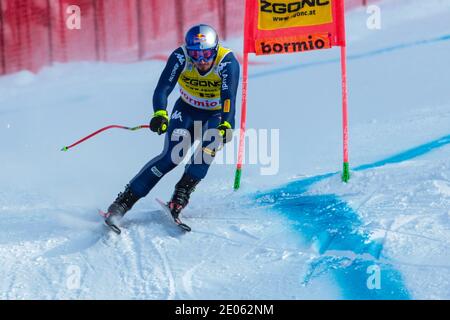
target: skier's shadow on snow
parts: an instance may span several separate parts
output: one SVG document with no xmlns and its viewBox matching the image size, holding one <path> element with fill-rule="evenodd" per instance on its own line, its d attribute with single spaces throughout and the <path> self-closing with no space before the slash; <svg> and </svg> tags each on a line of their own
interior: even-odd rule
<svg viewBox="0 0 450 320">
<path fill-rule="evenodd" d="M 60 245 L 56 247 L 45 252 L 42 256 L 46 258 L 51 258 L 68 255 L 81 252 L 86 250 L 92 247 L 98 243 L 104 235 L 102 226 L 93 234 L 92 232 L 88 231 L 83 232 Z"/>
<path fill-rule="evenodd" d="M 161 210 L 157 210 L 147 211 L 143 210 L 133 214 L 129 214 L 124 220 L 121 225 L 122 229 L 127 229 L 132 230 L 134 226 L 138 226 L 159 225 L 161 229 L 171 237 L 178 237 L 186 233 L 186 232 L 182 230 L 173 222 L 169 220 L 170 218 Z"/>
<path fill-rule="evenodd" d="M 118 236 L 112 233 L 102 222 L 101 219 L 96 219 L 100 224 L 93 228 L 79 232 L 76 236 L 70 237 L 67 241 L 60 245 L 45 252 L 42 256 L 46 258 L 52 258 L 82 252 L 94 246 L 106 235 Z M 180 229 L 173 223 L 169 219 L 161 210 L 154 210 L 152 211 L 139 211 L 134 214 L 130 214 L 125 218 L 121 224 L 122 231 L 126 231 L 133 232 L 135 228 L 140 226 L 159 225 L 165 234 L 172 237 L 179 237 L 185 233 L 184 231 Z M 154 234 L 158 229 L 151 229 Z"/>
<path fill-rule="evenodd" d="M 97 244 L 109 231 L 103 223 L 101 216 L 95 217 L 82 217 L 74 220 L 70 219 L 66 221 L 67 217 L 61 215 L 58 217 L 59 221 L 59 225 L 60 230 L 70 231 L 67 241 L 53 248 L 48 250 L 41 255 L 38 255 L 47 258 L 53 258 L 81 252 L 89 249 Z M 75 221 L 79 224 L 74 229 L 67 226 Z"/>
</svg>

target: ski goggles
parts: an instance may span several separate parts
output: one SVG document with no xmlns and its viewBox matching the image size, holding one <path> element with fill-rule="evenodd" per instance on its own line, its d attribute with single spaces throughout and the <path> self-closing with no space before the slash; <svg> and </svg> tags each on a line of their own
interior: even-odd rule
<svg viewBox="0 0 450 320">
<path fill-rule="evenodd" d="M 203 60 L 203 61 L 208 62 L 212 61 L 215 57 L 216 53 L 216 50 L 214 49 L 206 49 L 204 50 L 187 50 L 188 56 L 195 62 L 199 62 Z"/>
</svg>

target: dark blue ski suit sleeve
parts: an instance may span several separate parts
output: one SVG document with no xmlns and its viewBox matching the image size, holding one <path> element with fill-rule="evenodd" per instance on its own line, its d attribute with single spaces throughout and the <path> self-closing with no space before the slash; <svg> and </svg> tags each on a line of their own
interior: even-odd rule
<svg viewBox="0 0 450 320">
<path fill-rule="evenodd" d="M 239 85 L 240 69 L 239 63 L 232 52 L 227 54 L 219 66 L 219 74 L 222 80 L 221 96 L 222 114 L 222 122 L 227 121 L 231 125 L 234 130 L 235 126 L 236 102 L 237 91 Z M 230 109 L 227 113 L 224 107 L 226 99 L 230 99 Z"/>
<path fill-rule="evenodd" d="M 170 55 L 167 63 L 160 77 L 156 88 L 154 92 L 153 99 L 153 108 L 155 112 L 159 110 L 167 110 L 168 98 L 170 94 L 173 90 L 184 67 L 186 62 L 186 59 L 182 48 L 180 46 Z"/>
</svg>

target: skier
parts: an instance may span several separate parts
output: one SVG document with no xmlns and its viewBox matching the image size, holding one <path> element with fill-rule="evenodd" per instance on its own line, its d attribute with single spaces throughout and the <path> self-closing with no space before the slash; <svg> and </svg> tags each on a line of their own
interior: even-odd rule
<svg viewBox="0 0 450 320">
<path fill-rule="evenodd" d="M 222 46 L 219 42 L 218 34 L 212 27 L 204 24 L 198 24 L 189 29 L 185 36 L 185 44 L 177 49 L 171 54 L 158 82 L 153 98 L 153 105 L 154 113 L 150 123 L 150 130 L 160 135 L 166 133 L 163 151 L 144 166 L 108 208 L 105 221 L 114 231 L 121 233 L 117 226 L 120 220 L 133 206 L 138 200 L 146 196 L 162 177 L 177 166 L 181 161 L 173 159 L 172 151 L 182 136 L 194 136 L 194 122 L 200 122 L 203 130 L 214 130 L 217 134 L 212 142 L 201 139 L 201 148 L 195 152 L 190 162 L 186 165 L 184 174 L 176 185 L 171 199 L 167 205 L 175 222 L 180 225 L 179 215 L 181 211 L 188 203 L 191 194 L 199 182 L 206 176 L 210 163 L 205 155 L 213 158 L 215 154 L 223 145 L 231 140 L 235 122 L 235 103 L 239 79 L 240 66 L 231 50 Z M 170 121 L 167 111 L 168 97 L 174 88 L 177 82 L 180 88 L 180 97 L 176 102 L 171 114 Z"/>
</svg>

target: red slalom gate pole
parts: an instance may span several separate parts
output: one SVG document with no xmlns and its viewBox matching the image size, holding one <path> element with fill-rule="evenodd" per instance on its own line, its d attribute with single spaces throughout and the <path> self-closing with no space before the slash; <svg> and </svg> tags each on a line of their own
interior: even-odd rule
<svg viewBox="0 0 450 320">
<path fill-rule="evenodd" d="M 67 151 L 72 148 L 85 141 L 104 131 L 114 128 L 123 129 L 133 131 L 138 130 L 144 128 L 149 128 L 149 125 L 142 125 L 134 127 L 129 127 L 118 125 L 111 125 L 100 129 L 94 132 L 83 138 L 68 146 L 63 147 L 60 151 Z"/>
<path fill-rule="evenodd" d="M 234 190 L 238 190 L 240 187 L 240 183 L 241 179 L 243 158 L 244 154 L 245 140 L 245 136 L 247 105 L 247 96 L 248 74 L 248 53 L 244 51 L 243 64 L 243 72 L 242 95 L 242 102 L 241 115 L 240 136 L 237 167 L 235 175 L 234 186 Z"/>
<path fill-rule="evenodd" d="M 346 44 L 341 47 L 341 61 L 342 83 L 342 106 L 343 128 L 343 170 L 342 179 L 344 182 L 348 182 L 350 178 L 349 162 L 348 147 L 348 101 L 347 78 L 346 51 Z"/>
</svg>

